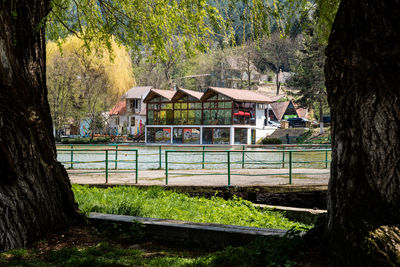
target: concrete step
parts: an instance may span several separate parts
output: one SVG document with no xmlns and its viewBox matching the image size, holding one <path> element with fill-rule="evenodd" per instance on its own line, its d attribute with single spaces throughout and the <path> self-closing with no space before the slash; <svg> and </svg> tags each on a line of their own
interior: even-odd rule
<svg viewBox="0 0 400 267">
<path fill-rule="evenodd" d="M 211 246 L 230 245 L 241 245 L 246 244 L 258 237 L 275 236 L 283 237 L 288 230 L 239 226 L 205 223 L 196 223 L 184 221 L 139 217 L 123 215 L 119 215 L 96 213 L 89 213 L 89 220 L 93 223 L 107 222 L 125 224 L 130 224 L 139 222 L 144 226 L 143 229 L 145 235 L 153 239 L 162 241 L 191 243 L 199 245 Z"/>
<path fill-rule="evenodd" d="M 281 138 L 286 137 L 287 133 L 290 137 L 296 137 L 300 136 L 309 129 L 307 128 L 291 128 L 287 129 L 278 129 L 273 132 L 269 137 L 272 138 Z"/>
<path fill-rule="evenodd" d="M 326 216 L 327 214 L 327 210 L 318 209 L 316 208 L 312 209 L 302 208 L 293 207 L 281 206 L 270 205 L 258 204 L 252 204 L 255 206 L 261 208 L 271 209 L 285 213 L 285 215 L 288 219 L 300 222 L 307 224 L 315 224 L 318 218 L 322 216 Z"/>
</svg>

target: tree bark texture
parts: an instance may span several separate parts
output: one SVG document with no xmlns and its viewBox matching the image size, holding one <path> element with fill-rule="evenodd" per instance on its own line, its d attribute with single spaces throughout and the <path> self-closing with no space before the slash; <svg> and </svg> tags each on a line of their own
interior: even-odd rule
<svg viewBox="0 0 400 267">
<path fill-rule="evenodd" d="M 44 19 L 49 11 L 50 5 L 49 0 L 41 1 L 37 0 L 25 1 L 1 1 L 0 8 L 0 182 L 0 251 L 6 250 L 23 246 L 41 237 L 48 232 L 63 228 L 73 219 L 78 217 L 77 206 L 74 199 L 67 173 L 62 165 L 56 160 L 56 151 L 52 133 L 52 125 L 47 97 L 47 92 L 45 74 L 45 48 Z"/>
<path fill-rule="evenodd" d="M 327 231 L 331 246 L 330 250 L 336 263 L 348 266 L 374 265 L 379 266 L 400 265 L 400 86 L 400 0 L 342 0 L 332 30 L 326 52 L 327 58 L 325 69 L 326 83 L 332 118 L 332 155 L 331 176 L 328 192 L 328 206 Z"/>
</svg>

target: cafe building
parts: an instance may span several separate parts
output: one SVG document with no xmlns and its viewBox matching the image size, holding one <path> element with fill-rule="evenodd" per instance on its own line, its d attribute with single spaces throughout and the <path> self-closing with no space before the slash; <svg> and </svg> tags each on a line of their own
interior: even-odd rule
<svg viewBox="0 0 400 267">
<path fill-rule="evenodd" d="M 204 93 L 180 88 L 173 90 L 167 90 L 151 89 L 144 101 L 147 106 L 146 114 L 145 141 L 149 144 L 202 144 L 206 145 L 213 144 L 224 144 L 228 145 L 239 144 L 254 144 L 258 140 L 273 132 L 274 128 L 265 126 L 265 111 L 271 102 L 270 98 L 255 92 L 247 90 L 213 87 L 209 87 Z"/>
</svg>

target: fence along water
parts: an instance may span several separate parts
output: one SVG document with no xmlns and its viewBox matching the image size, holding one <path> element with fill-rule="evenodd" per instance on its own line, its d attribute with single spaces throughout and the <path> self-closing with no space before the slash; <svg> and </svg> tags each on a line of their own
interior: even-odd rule
<svg viewBox="0 0 400 267">
<path fill-rule="evenodd" d="M 134 171 L 135 175 L 135 183 L 138 183 L 138 149 L 118 149 L 117 147 L 113 149 L 76 149 L 72 145 L 70 149 L 61 149 L 57 148 L 58 155 L 66 154 L 70 156 L 71 161 L 60 161 L 66 168 L 71 169 L 76 169 L 76 165 L 84 164 L 86 168 L 78 168 L 86 171 L 74 172 L 74 174 L 88 174 L 105 173 L 105 183 L 109 183 L 108 182 L 109 173 L 117 173 L 130 172 Z M 76 156 L 83 155 L 99 155 L 103 156 L 103 159 L 97 160 L 84 160 L 74 161 L 74 155 Z M 118 151 L 121 153 L 127 152 L 125 156 L 129 155 L 134 156 L 133 159 L 123 159 L 118 160 Z M 118 162 L 123 163 L 133 163 L 132 165 L 130 164 L 129 168 L 119 169 L 118 171 Z M 109 168 L 109 163 L 111 163 L 114 162 L 114 166 L 113 170 Z M 90 168 L 89 164 L 96 164 L 95 167 Z M 110 158 L 114 152 L 114 159 L 110 159 Z M 88 171 L 93 168 L 96 171 Z M 104 169 L 101 167 L 104 162 Z"/>
<path fill-rule="evenodd" d="M 261 166 L 275 165 L 280 164 L 283 169 L 285 165 L 284 156 L 286 154 L 290 155 L 287 162 L 288 168 L 288 174 L 289 184 L 292 184 L 293 175 L 313 175 L 313 173 L 293 173 L 293 168 L 295 164 L 314 163 L 323 163 L 324 168 L 328 169 L 328 152 L 331 152 L 331 149 L 315 149 L 313 150 L 258 150 L 254 151 L 240 150 L 211 150 L 205 151 L 205 150 L 197 152 L 198 153 L 202 153 L 203 157 L 205 153 L 211 153 L 223 155 L 226 155 L 226 161 L 214 162 L 201 162 L 202 165 L 207 164 L 217 164 L 226 165 L 227 172 L 209 173 L 200 174 L 196 173 L 195 175 L 227 175 L 227 186 L 231 186 L 231 176 L 235 175 L 256 176 L 271 176 L 282 175 L 282 173 L 264 173 L 250 174 L 232 173 L 231 170 L 232 164 L 240 164 L 244 167 L 244 157 L 242 157 L 242 161 L 236 161 L 232 158 L 232 154 L 238 153 L 242 155 L 246 154 L 275 153 L 282 153 L 282 161 L 277 162 L 273 161 L 266 161 L 258 160 L 255 162 L 247 162 L 247 165 L 263 165 Z M 175 162 L 169 161 L 170 157 L 167 155 L 178 154 L 196 153 L 195 151 L 169 150 L 165 150 L 165 184 L 168 185 L 168 179 L 170 175 L 177 175 L 181 176 L 183 175 L 190 176 L 195 174 L 191 173 L 169 173 L 169 167 L 171 163 L 176 164 L 199 164 L 199 162 Z M 304 161 L 293 161 L 293 155 L 297 153 L 314 153 L 316 152 L 323 152 L 325 156 L 324 160 Z M 327 174 L 330 172 L 323 173 L 319 172 L 318 175 L 323 174 Z"/>
<path fill-rule="evenodd" d="M 114 144 L 110 145 L 78 145 L 74 144 L 69 146 L 57 146 L 59 159 L 68 169 L 77 169 L 77 164 L 79 169 L 103 169 L 108 183 L 108 173 L 113 173 L 120 168 L 126 170 L 135 170 L 135 180 L 137 184 L 138 170 L 161 169 L 167 161 L 168 157 L 166 151 L 171 152 L 171 148 L 176 148 L 173 153 L 183 152 L 181 156 L 167 163 L 168 169 L 181 169 L 182 164 L 187 169 L 223 169 L 230 168 L 236 169 L 240 168 L 244 169 L 259 168 L 288 168 L 289 173 L 294 168 L 304 167 L 307 168 L 327 168 L 330 161 L 330 149 L 320 149 L 328 147 L 325 145 L 272 145 L 206 146 L 138 146 Z M 125 158 L 128 156 L 135 158 L 130 160 L 119 158 Z M 86 173 L 102 173 L 98 171 L 92 172 L 86 171 Z M 260 157 L 260 153 L 264 153 L 264 158 Z M 69 147 L 69 149 L 64 149 L 60 147 Z M 139 149 L 125 149 L 135 147 Z M 291 182 L 292 175 L 288 175 Z M 214 175 L 222 175 L 220 172 Z M 140 161 L 138 160 L 139 156 L 140 151 Z M 93 150 L 91 147 L 97 147 Z M 129 163 L 135 163 L 134 166 Z M 226 160 L 229 155 L 230 159 Z"/>
</svg>

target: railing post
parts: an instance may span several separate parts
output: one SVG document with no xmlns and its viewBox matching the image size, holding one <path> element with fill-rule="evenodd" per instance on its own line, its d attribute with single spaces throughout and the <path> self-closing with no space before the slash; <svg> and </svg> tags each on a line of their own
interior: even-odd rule
<svg viewBox="0 0 400 267">
<path fill-rule="evenodd" d="M 162 157 L 161 152 L 162 150 L 160 145 L 159 148 L 159 169 L 162 169 Z"/>
<path fill-rule="evenodd" d="M 227 151 L 227 162 L 228 166 L 227 164 L 228 174 L 228 188 L 231 184 L 231 177 L 230 162 L 230 151 Z"/>
<path fill-rule="evenodd" d="M 326 148 L 325 153 L 325 168 L 328 168 L 328 151 Z"/>
<path fill-rule="evenodd" d="M 70 169 L 73 169 L 73 145 L 71 145 L 71 150 L 70 155 L 71 153 L 70 160 Z"/>
<path fill-rule="evenodd" d="M 242 149 L 242 170 L 245 166 L 245 147 L 243 144 Z"/>
<path fill-rule="evenodd" d="M 105 158 L 106 156 L 105 161 L 105 169 L 106 181 L 106 185 L 108 182 L 108 150 L 105 150 Z"/>
<path fill-rule="evenodd" d="M 137 185 L 138 181 L 138 150 L 135 150 L 135 182 Z"/>
<path fill-rule="evenodd" d="M 205 167 L 205 146 L 203 146 L 202 150 L 203 148 L 202 157 L 202 169 L 206 168 Z"/>
<path fill-rule="evenodd" d="M 115 150 L 115 168 L 114 166 L 115 170 L 117 170 L 117 166 L 118 154 L 118 145 L 116 145 Z"/>
<path fill-rule="evenodd" d="M 285 147 L 283 144 L 282 148 L 283 152 L 282 159 L 282 168 L 285 168 Z"/>
<path fill-rule="evenodd" d="M 166 181 L 166 185 L 168 185 L 168 151 L 165 151 L 165 171 Z"/>
<path fill-rule="evenodd" d="M 292 151 L 289 151 L 289 184 L 292 184 Z"/>
</svg>

